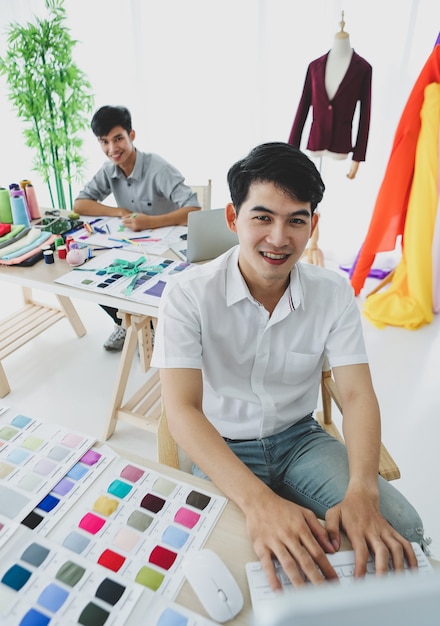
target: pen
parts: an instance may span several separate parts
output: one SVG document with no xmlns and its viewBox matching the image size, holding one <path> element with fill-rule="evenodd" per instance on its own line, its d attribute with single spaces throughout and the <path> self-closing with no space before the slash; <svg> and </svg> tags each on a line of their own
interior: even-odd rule
<svg viewBox="0 0 440 626">
<path fill-rule="evenodd" d="M 111 246 L 95 247 L 91 249 L 94 251 L 104 250 L 115 249 L 119 249 L 125 247 L 122 245 L 118 245 L 120 246 Z"/>
<path fill-rule="evenodd" d="M 108 224 L 104 225 L 106 226 L 107 233 L 110 234 L 110 230 Z"/>
<path fill-rule="evenodd" d="M 132 240 L 152 240 L 150 236 L 146 235 L 142 236 L 136 237 L 131 237 Z M 154 239 L 154 241 L 159 241 L 159 239 Z"/>
<path fill-rule="evenodd" d="M 121 239 L 119 239 L 108 237 L 109 242 L 110 241 L 114 241 L 120 243 L 121 243 L 125 240 Z"/>
<path fill-rule="evenodd" d="M 151 242 L 160 242 L 161 240 L 160 238 L 142 237 L 135 237 L 130 239 L 132 240 L 132 241 L 137 243 L 140 242 L 148 243 Z"/>
<path fill-rule="evenodd" d="M 95 226 L 94 225 L 93 230 L 99 233 L 100 234 L 106 234 L 106 231 L 101 228 L 99 228 Z"/>
</svg>

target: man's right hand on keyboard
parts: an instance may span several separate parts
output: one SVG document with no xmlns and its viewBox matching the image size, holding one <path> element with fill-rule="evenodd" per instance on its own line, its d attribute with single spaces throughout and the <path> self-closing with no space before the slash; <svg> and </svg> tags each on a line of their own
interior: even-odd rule
<svg viewBox="0 0 440 626">
<path fill-rule="evenodd" d="M 245 513 L 249 533 L 255 551 L 259 558 L 270 585 L 273 590 L 281 589 L 281 585 L 275 571 L 273 559 L 276 558 L 295 587 L 305 585 L 304 575 L 312 584 L 318 584 L 328 580 L 337 580 L 338 578 L 325 553 L 334 553 L 335 549 L 328 536 L 327 532 L 313 512 L 284 499 L 277 495 L 264 485 L 264 496 L 255 504 L 246 508 Z"/>
</svg>

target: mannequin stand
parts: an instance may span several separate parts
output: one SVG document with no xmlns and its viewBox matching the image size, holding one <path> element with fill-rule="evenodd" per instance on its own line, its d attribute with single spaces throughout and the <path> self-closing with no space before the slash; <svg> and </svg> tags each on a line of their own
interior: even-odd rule
<svg viewBox="0 0 440 626">
<path fill-rule="evenodd" d="M 308 246 L 304 252 L 302 258 L 306 257 L 308 263 L 322 267 L 325 265 L 324 260 L 324 256 L 322 252 L 319 248 L 317 244 L 319 235 L 318 226 L 317 224 L 313 233 Z"/>
<path fill-rule="evenodd" d="M 314 231 L 311 236 L 309 244 L 305 250 L 301 258 L 306 257 L 308 263 L 322 267 L 325 265 L 324 260 L 324 256 L 322 252 L 318 247 L 319 229 L 319 224 L 317 224 Z M 322 155 L 319 161 L 319 172 L 321 175 L 322 163 Z M 317 214 L 319 218 L 319 213 L 317 213 Z"/>
</svg>

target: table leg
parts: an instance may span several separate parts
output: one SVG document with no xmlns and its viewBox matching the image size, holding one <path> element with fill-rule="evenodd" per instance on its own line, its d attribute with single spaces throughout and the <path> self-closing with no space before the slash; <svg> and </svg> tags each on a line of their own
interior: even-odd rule
<svg viewBox="0 0 440 626">
<path fill-rule="evenodd" d="M 104 439 L 111 437 L 115 430 L 118 421 L 123 421 L 131 425 L 155 434 L 157 438 L 158 456 L 161 461 L 176 467 L 178 467 L 177 448 L 168 431 L 166 420 L 161 420 L 161 394 L 159 374 L 156 370 L 149 371 L 151 352 L 151 323 L 156 321 L 150 317 L 118 312 L 127 331 L 121 358 L 116 386 L 113 396 L 107 427 L 104 435 Z M 138 342 L 140 346 L 140 357 L 144 356 L 145 370 L 147 374 L 145 381 L 128 399 L 124 399 L 133 360 Z"/>
<path fill-rule="evenodd" d="M 10 386 L 7 379 L 4 369 L 0 361 L 0 398 L 2 398 L 9 394 L 11 390 Z"/>
<path fill-rule="evenodd" d="M 64 296 L 57 295 L 57 299 L 61 307 L 64 312 L 67 319 L 70 323 L 74 331 L 79 338 L 85 335 L 87 331 L 80 318 L 75 308 L 70 299 Z"/>
<path fill-rule="evenodd" d="M 122 350 L 119 368 L 117 378 L 117 382 L 112 399 L 110 415 L 104 437 L 106 441 L 115 431 L 117 420 L 117 411 L 122 405 L 130 371 L 138 340 L 137 331 L 132 316 L 124 313 L 126 325 L 126 336 Z"/>
</svg>

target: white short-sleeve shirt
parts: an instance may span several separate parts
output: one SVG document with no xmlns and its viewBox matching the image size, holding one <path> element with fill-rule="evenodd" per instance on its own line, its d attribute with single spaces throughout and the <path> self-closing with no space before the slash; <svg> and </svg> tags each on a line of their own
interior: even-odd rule
<svg viewBox="0 0 440 626">
<path fill-rule="evenodd" d="M 161 300 L 152 366 L 160 368 L 182 368 L 201 369 L 203 377 L 203 411 L 222 436 L 234 439 L 257 439 L 281 432 L 316 409 L 323 362 L 326 355 L 331 367 L 367 362 L 359 312 L 350 283 L 334 271 L 299 262 L 291 273 L 290 284 L 271 315 L 252 296 L 238 268 L 238 245 L 215 260 L 188 270 L 169 280 Z"/>
</svg>

